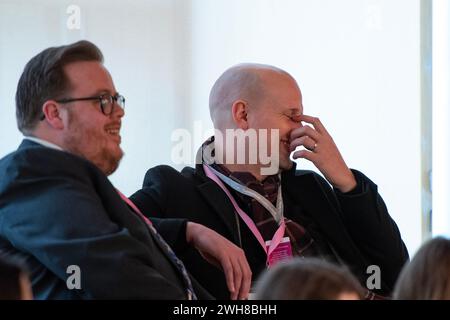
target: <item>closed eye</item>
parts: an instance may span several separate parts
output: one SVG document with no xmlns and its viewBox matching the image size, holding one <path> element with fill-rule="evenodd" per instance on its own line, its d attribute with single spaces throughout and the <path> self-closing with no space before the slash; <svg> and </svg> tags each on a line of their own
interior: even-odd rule
<svg viewBox="0 0 450 320">
<path fill-rule="evenodd" d="M 287 117 L 292 121 L 296 123 L 302 122 L 301 121 L 301 116 L 299 115 L 286 115 L 286 117 Z"/>
</svg>

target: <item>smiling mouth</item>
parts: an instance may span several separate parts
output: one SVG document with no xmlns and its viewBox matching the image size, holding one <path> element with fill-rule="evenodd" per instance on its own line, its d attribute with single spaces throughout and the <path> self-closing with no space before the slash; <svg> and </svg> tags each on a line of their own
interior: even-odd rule
<svg viewBox="0 0 450 320">
<path fill-rule="evenodd" d="M 121 126 L 115 126 L 113 127 L 105 128 L 105 132 L 110 136 L 113 141 L 119 145 L 121 144 L 120 127 Z"/>
<path fill-rule="evenodd" d="M 115 136 L 119 136 L 120 130 L 121 129 L 106 129 L 106 132 L 111 135 Z"/>
</svg>

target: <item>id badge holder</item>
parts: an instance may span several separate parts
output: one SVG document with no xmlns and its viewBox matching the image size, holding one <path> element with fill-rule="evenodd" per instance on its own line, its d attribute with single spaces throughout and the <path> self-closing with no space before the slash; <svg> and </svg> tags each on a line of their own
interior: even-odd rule
<svg viewBox="0 0 450 320">
<path fill-rule="evenodd" d="M 268 259 L 267 265 L 269 269 L 279 262 L 287 260 L 293 257 L 291 243 L 289 237 L 284 237 L 282 240 L 268 258 Z M 271 241 L 267 241 L 265 242 L 266 246 L 266 251 L 270 247 Z"/>
</svg>

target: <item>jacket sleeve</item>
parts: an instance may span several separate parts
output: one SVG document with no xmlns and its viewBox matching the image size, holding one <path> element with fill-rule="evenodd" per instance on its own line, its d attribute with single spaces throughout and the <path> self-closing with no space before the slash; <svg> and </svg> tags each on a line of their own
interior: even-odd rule
<svg viewBox="0 0 450 320">
<path fill-rule="evenodd" d="M 161 173 L 164 169 L 175 170 L 167 166 L 158 166 L 147 171 L 144 179 L 143 188 L 130 196 L 130 200 L 140 209 L 142 213 L 150 219 L 154 223 L 155 227 L 158 231 L 177 254 L 182 254 L 190 247 L 186 241 L 186 230 L 187 220 L 181 219 L 166 218 L 166 211 L 169 191 L 165 189 L 166 187 L 164 183 L 168 178 L 166 177 L 162 177 Z"/>
<path fill-rule="evenodd" d="M 351 169 L 359 185 L 354 190 L 347 193 L 343 193 L 336 189 L 333 190 L 337 202 L 336 204 L 340 209 L 341 217 L 348 231 L 355 243 L 369 263 L 380 267 L 381 275 L 383 281 L 393 287 L 400 271 L 409 258 L 406 247 L 401 238 L 399 230 L 396 224 L 389 214 L 386 206 L 382 198 L 378 192 L 377 185 L 359 171 Z M 322 183 L 327 183 L 323 178 Z"/>
<path fill-rule="evenodd" d="M 129 230 L 120 226 L 114 222 L 105 210 L 100 199 L 92 186 L 80 177 L 74 177 L 61 179 L 42 176 L 31 181 L 16 182 L 1 197 L 0 232 L 19 250 L 31 254 L 63 281 L 68 280 L 67 268 L 71 265 L 79 266 L 81 273 L 81 286 L 80 295 L 84 298 L 117 299 L 185 299 L 185 294 L 182 288 L 168 280 L 158 272 L 154 259 L 154 252 L 150 246 L 131 235 Z M 18 202 L 17 193 L 22 195 Z"/>
<path fill-rule="evenodd" d="M 184 219 L 166 218 L 155 218 L 149 217 L 153 224 L 155 228 L 174 251 L 174 252 L 178 254 L 183 252 L 190 247 L 186 239 L 186 230 L 188 221 Z"/>
</svg>

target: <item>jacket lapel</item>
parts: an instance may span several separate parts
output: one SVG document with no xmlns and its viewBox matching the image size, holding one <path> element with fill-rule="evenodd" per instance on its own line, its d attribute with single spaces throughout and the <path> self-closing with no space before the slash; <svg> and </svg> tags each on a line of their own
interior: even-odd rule
<svg viewBox="0 0 450 320">
<path fill-rule="evenodd" d="M 239 244 L 238 230 L 236 222 L 235 210 L 231 202 L 219 186 L 205 175 L 202 167 L 198 165 L 196 167 L 196 175 L 202 179 L 202 183 L 197 186 L 199 192 L 205 200 L 213 209 L 214 212 L 225 225 L 227 229 L 232 236 L 234 244 Z"/>
</svg>

